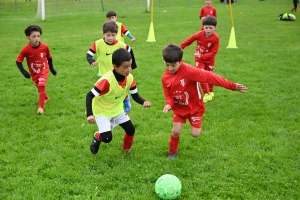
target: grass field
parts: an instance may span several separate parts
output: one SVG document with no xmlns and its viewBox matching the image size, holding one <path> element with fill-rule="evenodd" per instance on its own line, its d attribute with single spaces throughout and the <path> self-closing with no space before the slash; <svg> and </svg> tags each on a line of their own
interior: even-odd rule
<svg viewBox="0 0 300 200">
<path fill-rule="evenodd" d="M 199 30 L 200 22 L 198 15 L 200 7 L 204 5 L 204 1 L 185 1 L 181 0 L 165 1 L 155 1 L 154 18 L 155 42 L 146 42 L 150 23 L 150 15 L 140 3 L 133 0 L 131 6 L 112 3 L 117 1 L 104 0 L 104 13 L 99 1 L 46 1 L 46 21 L 36 20 L 37 2 L 18 1 L 16 6 L 14 0 L 3 0 L 0 4 L 0 57 L 1 61 L 0 98 L 0 199 L 14 200 L 19 199 L 34 199 L 153 200 L 158 199 L 154 190 L 154 184 L 157 178 L 164 174 L 173 174 L 180 179 L 183 187 L 179 200 L 209 199 L 300 199 L 300 171 L 299 112 L 300 76 L 299 59 L 300 10 L 294 14 L 299 18 L 293 22 L 285 22 L 277 20 L 278 14 L 291 11 L 293 3 L 289 0 L 269 0 L 265 1 L 247 0 L 232 5 L 237 49 L 226 49 L 231 31 L 231 19 L 228 5 L 213 1 L 218 13 L 218 33 L 221 41 L 214 71 L 230 80 L 244 84 L 249 88 L 246 94 L 229 91 L 219 87 L 215 89 L 215 100 L 205 104 L 207 111 L 204 117 L 201 136 L 195 139 L 189 135 L 190 127 L 188 123 L 184 126 L 179 145 L 179 153 L 175 160 L 166 160 L 169 137 L 172 125 L 172 113 L 163 114 L 164 99 L 160 79 L 164 69 L 161 52 L 165 45 L 172 42 L 179 44 L 187 37 Z M 120 19 L 137 39 L 135 43 L 128 43 L 133 48 L 138 66 L 132 73 L 137 81 L 139 94 L 152 103 L 152 108 L 146 109 L 133 101 L 130 116 L 136 128 L 135 142 L 130 154 L 121 153 L 123 131 L 119 126 L 113 130 L 114 138 L 109 144 L 102 144 L 98 155 L 91 155 L 89 148 L 90 142 L 97 127 L 87 123 L 85 113 L 85 95 L 93 86 L 96 80 L 97 68 L 90 67 L 85 58 L 86 53 L 92 43 L 101 37 L 101 28 L 107 9 L 115 9 Z M 30 80 L 24 78 L 16 66 L 15 61 L 20 50 L 27 42 L 23 30 L 30 24 L 39 24 L 43 29 L 43 35 L 41 40 L 49 45 L 53 58 L 54 65 L 58 73 L 57 78 L 49 74 L 47 89 L 50 100 L 45 106 L 45 115 L 36 115 L 37 103 L 37 90 Z M 184 60 L 193 65 L 193 52 L 195 45 L 184 49 Z"/>
</svg>

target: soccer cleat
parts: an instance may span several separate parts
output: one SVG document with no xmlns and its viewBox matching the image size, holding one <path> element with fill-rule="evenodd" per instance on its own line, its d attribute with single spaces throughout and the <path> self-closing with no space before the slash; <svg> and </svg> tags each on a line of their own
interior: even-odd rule
<svg viewBox="0 0 300 200">
<path fill-rule="evenodd" d="M 167 157 L 167 159 L 173 159 L 177 156 L 178 152 L 177 152 L 173 154 L 169 154 Z"/>
<path fill-rule="evenodd" d="M 44 114 L 44 109 L 39 107 L 37 111 L 38 114 Z"/>
<path fill-rule="evenodd" d="M 211 100 L 213 100 L 214 96 L 214 92 L 210 92 L 209 96 L 210 95 L 211 96 Z"/>
<path fill-rule="evenodd" d="M 97 140 L 95 136 L 94 137 L 91 143 L 90 148 L 90 149 L 93 154 L 98 154 L 96 153 L 100 150 L 99 149 L 101 141 Z M 95 135 L 97 134 L 96 132 Z"/>
<path fill-rule="evenodd" d="M 122 148 L 122 152 L 129 153 L 131 149 L 132 148 L 126 149 L 123 147 Z"/>
<path fill-rule="evenodd" d="M 205 102 L 208 102 L 212 100 L 213 97 L 209 94 L 205 94 L 203 98 L 204 103 Z"/>
<path fill-rule="evenodd" d="M 131 106 L 129 98 L 129 97 L 130 96 L 126 97 L 124 101 L 123 100 L 124 108 L 125 112 L 129 112 L 131 110 Z"/>
</svg>

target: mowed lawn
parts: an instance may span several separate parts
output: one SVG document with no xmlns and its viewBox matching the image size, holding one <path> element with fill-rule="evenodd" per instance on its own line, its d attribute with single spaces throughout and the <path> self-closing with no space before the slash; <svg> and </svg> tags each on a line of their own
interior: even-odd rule
<svg viewBox="0 0 300 200">
<path fill-rule="evenodd" d="M 300 199 L 299 120 L 300 69 L 299 58 L 300 11 L 294 13 L 298 19 L 293 22 L 278 21 L 278 15 L 290 11 L 293 5 L 291 0 L 242 0 L 232 6 L 236 48 L 227 48 L 232 28 L 229 5 L 213 1 L 218 13 L 217 33 L 220 37 L 220 47 L 216 57 L 215 72 L 232 81 L 244 84 L 248 87 L 247 93 L 243 94 L 216 87 L 214 101 L 205 104 L 207 111 L 203 118 L 202 133 L 197 139 L 191 137 L 189 124 L 184 125 L 179 145 L 179 155 L 173 160 L 167 160 L 168 144 L 172 126 L 172 113 L 163 114 L 164 98 L 161 85 L 161 78 L 164 68 L 161 51 L 166 44 L 171 43 L 179 44 L 186 38 L 200 30 L 199 10 L 205 1 L 175 0 L 166 1 L 158 0 L 154 1 L 154 33 L 156 42 L 147 42 L 150 24 L 150 13 L 146 11 L 146 1 L 133 0 L 129 1 L 46 1 L 46 20 L 42 21 L 36 18 L 37 8 L 37 0 L 25 1 L 2 0 L 0 4 L 0 64 L 1 68 L 0 91 L 0 199 L 35 199 L 152 200 L 159 199 L 155 193 L 154 186 L 156 179 L 164 174 L 172 174 L 178 177 L 182 184 L 182 192 L 178 199 L 184 200 L 207 199 Z M 133 44 L 126 38 L 126 42 L 133 48 L 138 66 L 132 73 L 137 82 L 139 94 L 152 103 L 152 107 L 146 109 L 134 102 L 129 114 L 136 128 L 135 141 L 130 153 L 125 154 L 120 151 L 124 132 L 119 126 L 113 130 L 113 140 L 108 144 L 102 144 L 97 155 L 90 154 L 89 146 L 97 126 L 87 123 L 85 113 L 85 96 L 97 80 L 97 68 L 90 67 L 85 57 L 87 51 L 94 41 L 102 37 L 101 27 L 105 19 L 105 12 L 109 9 L 116 9 L 119 18 L 137 39 Z M 20 50 L 28 42 L 23 31 L 30 24 L 39 24 L 43 30 L 41 41 L 48 44 L 53 57 L 53 62 L 58 74 L 55 78 L 50 72 L 46 90 L 51 100 L 45 105 L 45 115 L 37 115 L 37 90 L 31 81 L 23 77 L 16 66 L 15 61 Z M 194 65 L 193 54 L 195 43 L 184 50 L 184 61 Z M 27 69 L 26 61 L 22 64 Z"/>
</svg>

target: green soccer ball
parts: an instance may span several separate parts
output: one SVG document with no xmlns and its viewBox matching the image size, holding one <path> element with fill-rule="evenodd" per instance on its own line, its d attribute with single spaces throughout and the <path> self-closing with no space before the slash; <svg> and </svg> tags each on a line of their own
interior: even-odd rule
<svg viewBox="0 0 300 200">
<path fill-rule="evenodd" d="M 182 185 L 180 181 L 176 176 L 169 174 L 165 174 L 158 178 L 155 184 L 155 191 L 158 196 L 162 199 L 167 200 L 167 199 L 171 200 L 172 199 L 176 199 L 181 193 Z"/>
</svg>

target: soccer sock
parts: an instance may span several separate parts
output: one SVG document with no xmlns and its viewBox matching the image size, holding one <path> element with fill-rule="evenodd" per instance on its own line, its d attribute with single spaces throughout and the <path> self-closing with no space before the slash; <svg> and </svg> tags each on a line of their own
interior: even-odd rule
<svg viewBox="0 0 300 200">
<path fill-rule="evenodd" d="M 178 136 L 179 137 L 175 137 L 171 134 L 170 138 L 169 147 L 169 154 L 174 154 L 178 152 L 178 145 L 180 137 Z"/>
<path fill-rule="evenodd" d="M 96 140 L 101 141 L 100 136 L 101 134 L 98 132 L 96 132 L 94 136 L 96 139 Z"/>
<path fill-rule="evenodd" d="M 38 86 L 39 100 L 39 107 L 43 108 L 46 95 L 45 90 L 45 86 Z"/>
<path fill-rule="evenodd" d="M 208 83 L 200 83 L 202 89 L 204 93 L 205 94 L 209 94 L 209 88 Z"/>
<path fill-rule="evenodd" d="M 134 140 L 134 135 L 131 136 L 126 133 L 124 135 L 123 143 L 122 147 L 123 145 L 123 149 L 130 149 Z"/>
</svg>

